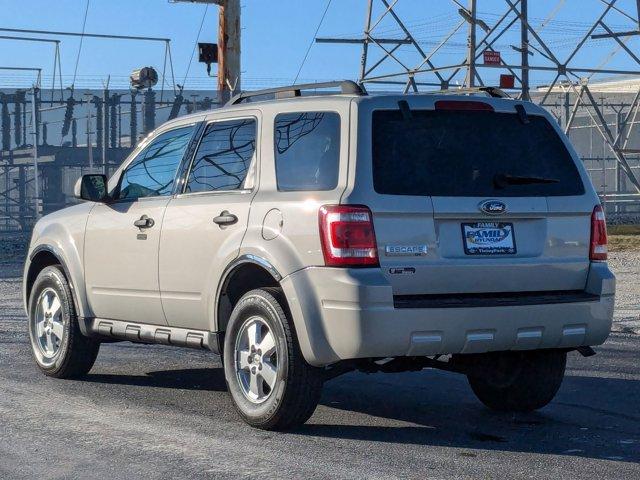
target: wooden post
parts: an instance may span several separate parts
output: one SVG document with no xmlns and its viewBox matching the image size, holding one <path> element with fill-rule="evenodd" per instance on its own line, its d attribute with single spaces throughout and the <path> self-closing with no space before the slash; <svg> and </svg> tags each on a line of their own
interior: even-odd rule
<svg viewBox="0 0 640 480">
<path fill-rule="evenodd" d="M 239 92 L 241 87 L 240 77 L 241 67 L 241 35 L 240 12 L 240 0 L 225 0 L 219 2 L 219 15 L 218 64 L 218 81 L 219 103 L 225 103 L 233 95 Z"/>
<path fill-rule="evenodd" d="M 521 75 L 521 90 L 522 94 L 521 99 L 526 101 L 530 101 L 529 80 L 529 50 L 528 27 L 528 0 L 521 0 L 520 5 L 521 45 L 521 62 L 522 66 Z"/>
<path fill-rule="evenodd" d="M 476 0 L 469 0 L 469 10 L 470 17 L 468 29 L 467 62 L 467 75 L 465 81 L 465 86 L 471 88 L 475 87 L 476 73 L 476 52 L 477 48 L 476 33 L 477 7 Z"/>
</svg>

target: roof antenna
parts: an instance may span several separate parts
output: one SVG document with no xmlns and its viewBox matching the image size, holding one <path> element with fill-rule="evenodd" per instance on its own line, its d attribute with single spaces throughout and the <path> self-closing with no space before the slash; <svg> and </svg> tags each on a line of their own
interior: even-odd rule
<svg viewBox="0 0 640 480">
<path fill-rule="evenodd" d="M 408 102 L 405 100 L 399 100 L 398 103 L 399 108 L 405 121 L 411 121 L 413 118 Z"/>
</svg>

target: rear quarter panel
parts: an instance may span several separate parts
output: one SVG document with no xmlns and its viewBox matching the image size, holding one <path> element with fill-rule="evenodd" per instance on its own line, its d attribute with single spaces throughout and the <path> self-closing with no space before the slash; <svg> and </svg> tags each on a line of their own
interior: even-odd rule
<svg viewBox="0 0 640 480">
<path fill-rule="evenodd" d="M 338 204 L 347 183 L 347 177 L 351 154 L 349 147 L 350 127 L 350 98 L 317 97 L 312 99 L 300 99 L 265 105 L 263 112 L 263 123 L 261 145 L 260 185 L 251 207 L 250 217 L 247 231 L 239 255 L 248 254 L 255 255 L 267 261 L 284 277 L 307 266 L 325 265 L 319 237 L 318 212 L 320 207 L 325 204 Z M 274 137 L 274 121 L 278 113 L 318 111 L 337 112 L 341 118 L 340 149 L 340 165 L 337 185 L 335 189 L 328 191 L 278 191 L 275 170 Z"/>
</svg>

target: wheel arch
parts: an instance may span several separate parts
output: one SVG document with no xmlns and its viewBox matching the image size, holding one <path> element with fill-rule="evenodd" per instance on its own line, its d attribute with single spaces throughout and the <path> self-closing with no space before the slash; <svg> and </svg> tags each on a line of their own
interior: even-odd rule
<svg viewBox="0 0 640 480">
<path fill-rule="evenodd" d="M 243 294 L 256 288 L 265 287 L 280 287 L 280 282 L 283 277 L 273 265 L 262 257 L 250 254 L 246 254 L 238 257 L 227 266 L 223 272 L 216 294 L 214 307 L 215 317 L 213 331 L 224 332 L 234 306 Z"/>
<path fill-rule="evenodd" d="M 82 316 L 82 305 L 79 301 L 78 292 L 75 285 L 74 279 L 70 271 L 62 253 L 57 247 L 47 244 L 41 244 L 34 248 L 29 255 L 28 260 L 29 263 L 24 276 L 24 285 L 23 289 L 24 297 L 25 309 L 28 315 L 28 308 L 34 283 L 39 273 L 48 266 L 59 265 L 62 269 L 68 283 L 71 292 L 78 316 Z M 82 330 L 83 322 L 79 322 Z"/>
<path fill-rule="evenodd" d="M 25 301 L 28 305 L 31 295 L 32 288 L 39 273 L 46 267 L 54 265 L 60 265 L 73 291 L 72 283 L 69 271 L 61 255 L 56 248 L 50 245 L 40 245 L 31 252 L 29 259 L 29 266 L 26 273 L 25 280 Z"/>
</svg>

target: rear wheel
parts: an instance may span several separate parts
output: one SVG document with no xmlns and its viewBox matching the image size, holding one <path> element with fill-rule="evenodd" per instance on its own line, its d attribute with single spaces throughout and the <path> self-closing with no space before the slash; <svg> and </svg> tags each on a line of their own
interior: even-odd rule
<svg viewBox="0 0 640 480">
<path fill-rule="evenodd" d="M 43 269 L 36 278 L 31 292 L 29 306 L 29 332 L 33 356 L 40 370 L 47 375 L 58 378 L 71 378 L 83 376 L 91 369 L 97 356 L 100 343 L 84 336 L 80 331 L 69 284 L 60 266 L 50 266 Z"/>
<path fill-rule="evenodd" d="M 233 310 L 226 332 L 223 356 L 226 381 L 234 403 L 241 417 L 249 424 L 255 427 L 268 430 L 285 430 L 301 425 L 311 416 L 317 405 L 322 385 L 320 371 L 306 363 L 300 351 L 291 320 L 284 311 L 285 301 L 279 289 L 266 288 L 250 291 L 241 298 Z"/>
<path fill-rule="evenodd" d="M 481 368 L 476 367 L 473 372 L 468 375 L 468 380 L 473 391 L 479 400 L 490 409 L 511 412 L 529 412 L 546 406 L 555 396 L 563 381 L 566 363 L 566 352 L 558 350 L 539 350 L 523 352 L 501 352 L 478 355 Z"/>
</svg>

